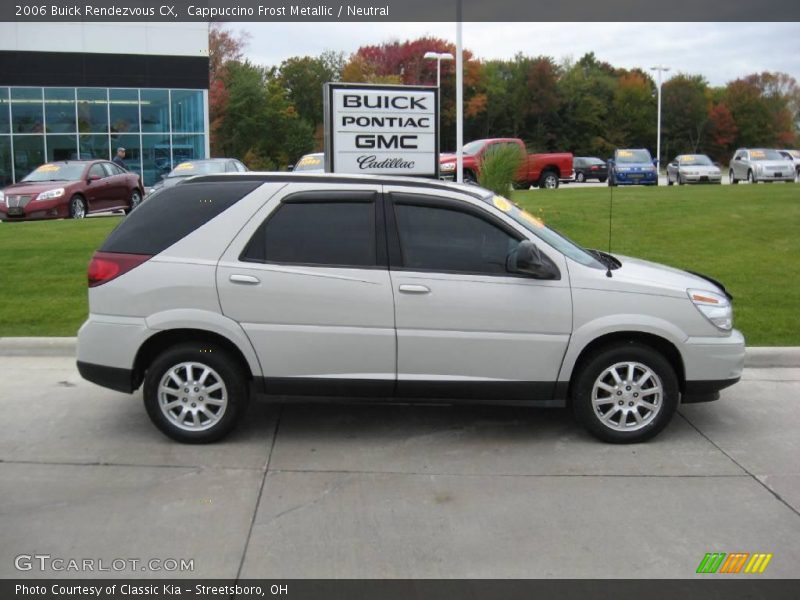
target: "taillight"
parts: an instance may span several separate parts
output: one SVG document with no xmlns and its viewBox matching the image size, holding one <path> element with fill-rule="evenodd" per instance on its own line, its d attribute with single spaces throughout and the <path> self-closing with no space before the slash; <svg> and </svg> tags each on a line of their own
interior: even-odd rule
<svg viewBox="0 0 800 600">
<path fill-rule="evenodd" d="M 145 255 L 105 252 L 95 252 L 90 262 L 88 269 L 88 287 L 95 287 L 110 281 L 122 275 L 150 259 L 152 255 Z"/>
</svg>

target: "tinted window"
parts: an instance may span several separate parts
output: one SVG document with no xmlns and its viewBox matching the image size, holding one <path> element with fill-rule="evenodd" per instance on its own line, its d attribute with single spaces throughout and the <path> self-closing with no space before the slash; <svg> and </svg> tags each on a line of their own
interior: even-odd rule
<svg viewBox="0 0 800 600">
<path fill-rule="evenodd" d="M 518 240 L 494 225 L 476 216 L 453 209 L 398 204 L 395 209 L 404 267 L 411 269 L 495 274 L 506 273 L 506 260 L 509 254 L 519 244 Z"/>
<path fill-rule="evenodd" d="M 373 266 L 377 265 L 376 256 L 374 202 L 336 202 L 300 202 L 284 203 L 269 217 L 256 233 L 242 256 L 243 260 L 339 266 Z"/>
<path fill-rule="evenodd" d="M 100 251 L 156 255 L 220 214 L 263 183 L 259 181 L 237 181 L 235 182 L 217 182 L 187 183 L 161 190 L 153 194 L 125 219 L 120 224 L 109 236 Z"/>
</svg>

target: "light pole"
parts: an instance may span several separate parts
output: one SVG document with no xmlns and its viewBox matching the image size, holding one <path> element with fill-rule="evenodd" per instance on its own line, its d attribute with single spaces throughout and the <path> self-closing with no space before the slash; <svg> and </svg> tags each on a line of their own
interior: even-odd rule
<svg viewBox="0 0 800 600">
<path fill-rule="evenodd" d="M 657 92 L 657 154 L 656 158 L 657 172 L 657 176 L 660 171 L 661 127 L 661 111 L 662 101 L 661 97 L 662 87 L 662 73 L 670 71 L 669 67 L 659 65 L 650 68 L 651 71 L 658 71 Z"/>
<path fill-rule="evenodd" d="M 440 88 L 441 76 L 441 61 L 444 60 L 449 61 L 454 59 L 454 56 L 450 53 L 441 53 L 429 51 L 424 54 L 424 59 L 435 60 L 437 61 L 437 88 Z"/>
<path fill-rule="evenodd" d="M 441 152 L 441 68 L 441 61 L 445 60 L 449 61 L 454 59 L 454 56 L 448 52 L 440 53 L 432 51 L 429 51 L 424 54 L 424 59 L 433 60 L 437 61 L 436 69 L 437 75 L 436 83 L 437 89 L 437 117 L 438 115 L 437 129 L 439 137 L 439 147 Z"/>
</svg>

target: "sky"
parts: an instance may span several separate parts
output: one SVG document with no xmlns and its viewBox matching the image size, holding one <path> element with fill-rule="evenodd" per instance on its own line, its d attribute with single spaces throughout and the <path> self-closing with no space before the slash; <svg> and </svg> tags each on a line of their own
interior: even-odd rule
<svg viewBox="0 0 800 600">
<path fill-rule="evenodd" d="M 463 23 L 463 45 L 481 59 L 508 59 L 518 52 L 533 56 L 548 55 L 559 61 L 569 57 L 576 59 L 593 50 L 598 58 L 618 67 L 647 69 L 659 63 L 672 68 L 665 78 L 680 72 L 704 75 L 711 85 L 723 85 L 729 81 L 754 72 L 781 71 L 800 80 L 800 23 Z M 246 56 L 258 64 L 275 65 L 292 56 L 317 55 L 326 50 L 343 51 L 347 56 L 361 46 L 430 35 L 455 41 L 455 24 L 451 23 L 228 23 L 229 28 L 250 33 Z"/>
</svg>

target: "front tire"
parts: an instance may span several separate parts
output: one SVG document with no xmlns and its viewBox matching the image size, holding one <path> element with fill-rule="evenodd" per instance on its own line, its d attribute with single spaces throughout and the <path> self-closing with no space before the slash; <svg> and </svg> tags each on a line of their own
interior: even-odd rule
<svg viewBox="0 0 800 600">
<path fill-rule="evenodd" d="M 248 379 L 242 366 L 226 351 L 220 347 L 200 342 L 194 343 L 189 342 L 176 345 L 163 351 L 148 368 L 145 376 L 143 389 L 144 403 L 149 417 L 159 430 L 176 441 L 187 443 L 207 443 L 217 441 L 232 431 L 246 408 L 249 398 Z"/>
<path fill-rule="evenodd" d="M 603 441 L 613 443 L 636 443 L 651 439 L 667 426 L 677 408 L 679 399 L 679 383 L 673 367 L 662 354 L 650 347 L 636 342 L 626 342 L 607 346 L 595 352 L 583 362 L 573 381 L 572 388 L 572 404 L 574 413 L 579 422 L 593 435 Z"/>
<path fill-rule="evenodd" d="M 732 186 L 739 183 L 739 179 L 737 179 L 734 175 L 734 171 L 730 169 L 729 174 L 729 182 Z"/>
<path fill-rule="evenodd" d="M 583 172 L 578 172 L 580 173 L 577 173 L 575 178 L 577 183 L 584 183 L 586 179 L 586 178 Z"/>
<path fill-rule="evenodd" d="M 85 218 L 86 214 L 86 203 L 84 199 L 80 196 L 76 195 L 71 198 L 69 206 L 69 215 L 71 219 L 81 219 Z"/>
<path fill-rule="evenodd" d="M 474 174 L 470 171 L 464 171 L 463 174 L 463 183 L 472 185 L 476 185 L 477 183 L 477 179 Z"/>
<path fill-rule="evenodd" d="M 752 170 L 749 170 L 747 174 L 747 179 L 748 183 L 753 184 L 757 183 L 757 179 L 756 179 Z"/>
</svg>

